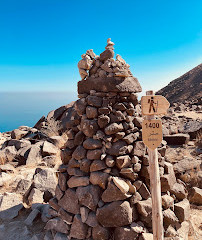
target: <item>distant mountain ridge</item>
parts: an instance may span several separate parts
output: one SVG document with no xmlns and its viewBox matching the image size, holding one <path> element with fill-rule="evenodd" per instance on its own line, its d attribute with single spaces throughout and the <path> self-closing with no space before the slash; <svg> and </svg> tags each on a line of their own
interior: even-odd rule
<svg viewBox="0 0 202 240">
<path fill-rule="evenodd" d="M 198 99 L 202 98 L 202 64 L 200 64 L 180 77 L 170 82 L 167 86 L 156 92 L 156 95 L 162 95 L 166 97 L 171 104 L 180 102 L 182 103 L 187 100 L 188 101 L 194 101 L 199 100 L 200 103 L 200 100 Z"/>
</svg>

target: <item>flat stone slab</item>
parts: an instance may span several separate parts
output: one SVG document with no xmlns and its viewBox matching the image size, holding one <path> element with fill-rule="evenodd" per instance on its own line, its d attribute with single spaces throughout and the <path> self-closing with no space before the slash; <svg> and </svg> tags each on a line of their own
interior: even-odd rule
<svg viewBox="0 0 202 240">
<path fill-rule="evenodd" d="M 134 93 L 140 92 L 143 90 L 142 89 L 137 79 L 138 78 L 132 77 L 123 78 L 120 80 L 118 79 L 113 77 L 101 78 L 94 78 L 90 77 L 86 79 L 88 80 L 82 80 L 78 82 L 78 94 L 89 93 L 90 93 L 91 90 L 94 90 L 98 92 L 136 92 Z"/>
</svg>

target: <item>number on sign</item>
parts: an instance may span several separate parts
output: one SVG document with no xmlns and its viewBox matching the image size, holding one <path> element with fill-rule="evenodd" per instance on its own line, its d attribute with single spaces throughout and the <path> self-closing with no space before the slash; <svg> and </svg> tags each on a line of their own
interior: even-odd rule
<svg viewBox="0 0 202 240">
<path fill-rule="evenodd" d="M 149 122 L 151 123 L 145 123 L 146 128 L 159 128 L 159 123 L 153 123 Z"/>
</svg>

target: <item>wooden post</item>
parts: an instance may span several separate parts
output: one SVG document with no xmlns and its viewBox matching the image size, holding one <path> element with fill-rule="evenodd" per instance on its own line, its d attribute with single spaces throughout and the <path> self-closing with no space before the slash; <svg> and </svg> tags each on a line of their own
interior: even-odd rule
<svg viewBox="0 0 202 240">
<path fill-rule="evenodd" d="M 149 162 L 150 182 L 150 186 L 152 198 L 152 219 L 153 235 L 153 239 L 156 240 L 162 240 L 164 239 L 163 226 L 162 204 L 161 193 L 161 187 L 159 171 L 158 156 L 157 148 L 153 150 L 147 148 L 148 153 L 149 157 Z M 154 119 L 154 115 L 146 116 L 148 120 Z M 146 95 L 153 95 L 153 91 L 148 91 L 147 90 Z"/>
</svg>

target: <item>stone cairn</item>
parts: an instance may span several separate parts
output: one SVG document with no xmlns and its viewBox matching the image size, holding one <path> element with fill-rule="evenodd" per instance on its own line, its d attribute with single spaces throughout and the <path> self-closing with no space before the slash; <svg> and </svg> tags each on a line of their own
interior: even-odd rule
<svg viewBox="0 0 202 240">
<path fill-rule="evenodd" d="M 150 189 L 148 156 L 141 136 L 142 118 L 136 92 L 141 92 L 141 87 L 137 79 L 132 76 L 129 67 L 119 54 L 114 60 L 114 43 L 108 38 L 106 50 L 97 56 L 90 50 L 83 54 L 78 66 L 82 80 L 78 82 L 78 93 L 79 98 L 74 105 L 69 120 L 66 125 L 68 139 L 64 148 L 61 153 L 63 164 L 59 167 L 58 180 L 54 198 L 50 200 L 50 207 L 49 214 L 53 217 L 46 223 L 47 237 L 50 233 L 53 239 L 81 239 L 106 240 L 110 239 L 121 240 L 146 240 L 153 239 L 151 214 L 152 210 Z M 162 189 L 162 199 L 165 234 L 166 239 L 186 239 L 188 227 L 189 209 L 189 202 L 186 198 L 187 194 L 184 183 L 175 177 L 172 164 L 165 161 L 166 142 L 164 140 L 158 150 Z"/>
</svg>

